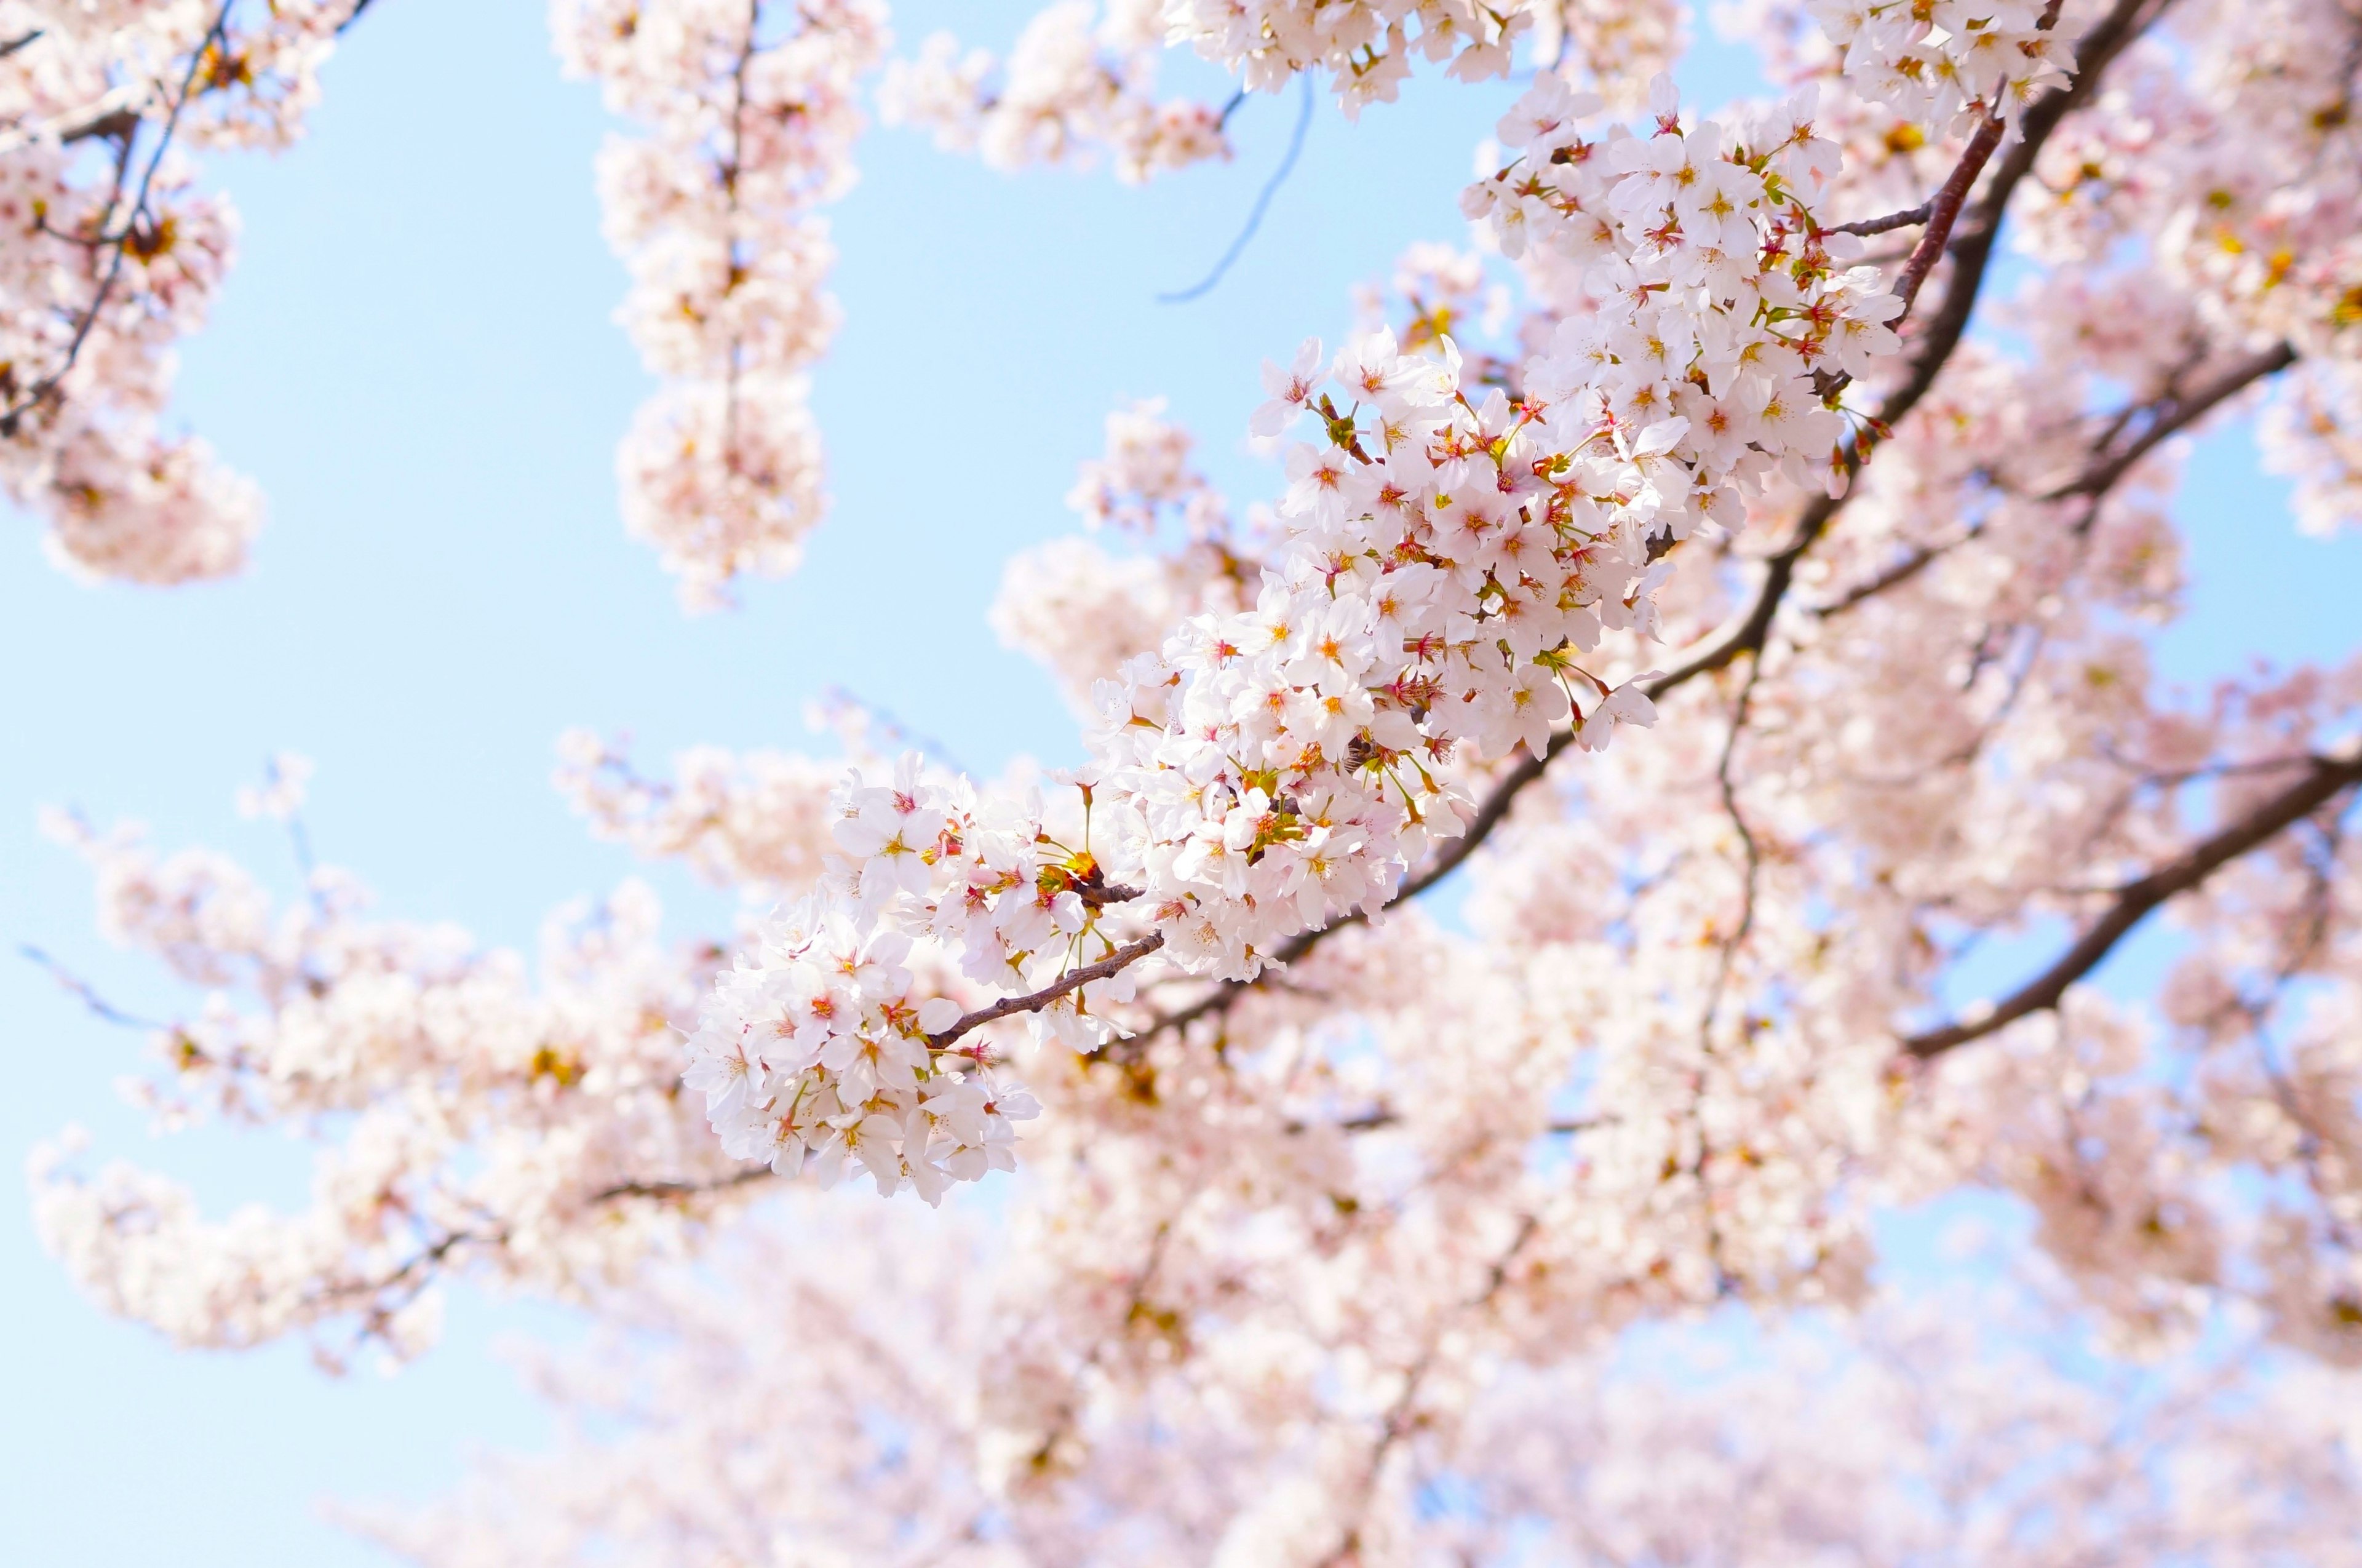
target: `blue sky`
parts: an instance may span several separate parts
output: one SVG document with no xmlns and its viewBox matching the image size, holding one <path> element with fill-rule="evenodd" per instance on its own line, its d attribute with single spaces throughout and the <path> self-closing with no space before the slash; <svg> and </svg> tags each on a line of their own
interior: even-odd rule
<svg viewBox="0 0 2362 1568">
<path fill-rule="evenodd" d="M 686 620 L 650 553 L 624 537 L 614 512 L 612 447 L 648 385 L 611 316 L 624 279 L 599 239 L 589 160 L 607 127 L 590 87 L 558 81 L 536 5 L 399 0 L 375 6 L 332 67 L 313 136 L 285 157 L 214 164 L 245 215 L 241 258 L 217 316 L 186 353 L 179 411 L 269 492 L 271 516 L 248 574 L 232 583 L 163 593 L 77 587 L 43 565 L 29 522 L 0 535 L 0 668 L 8 668 L 0 777 L 0 939 L 38 942 L 136 1010 L 175 1005 L 157 973 L 94 936 L 87 877 L 32 826 L 42 803 L 149 822 L 162 844 L 210 843 L 286 881 L 285 845 L 231 812 L 229 795 L 281 747 L 318 759 L 309 827 L 321 856 L 359 870 L 394 916 L 459 921 L 493 944 L 526 944 L 550 904 L 650 874 L 685 932 L 720 918 L 723 900 L 586 839 L 547 787 L 553 737 L 570 723 L 633 731 L 651 763 L 687 743 L 805 745 L 804 704 L 838 685 L 877 701 L 985 769 L 1014 751 L 1071 756 L 1074 732 L 1046 679 L 991 642 L 985 607 L 1008 554 L 1071 526 L 1060 501 L 1113 403 L 1163 393 L 1241 501 L 1268 491 L 1270 471 L 1240 441 L 1262 359 L 1348 324 L 1350 293 L 1413 240 L 1460 237 L 1455 193 L 1509 91 L 1426 81 L 1352 128 L 1324 105 L 1296 175 L 1223 284 L 1193 305 L 1155 304 L 1219 256 L 1285 144 L 1295 104 L 1258 98 L 1238 116 L 1239 162 L 1130 190 L 1101 175 L 994 176 L 893 130 L 865 141 L 863 185 L 835 213 L 845 327 L 816 385 L 836 503 L 796 579 L 752 587 L 737 614 Z M 0 1560 L 20 1563 L 348 1564 L 377 1560 L 313 1518 L 320 1496 L 427 1496 L 458 1477 L 469 1444 L 532 1444 L 546 1424 L 490 1353 L 497 1333 L 547 1325 L 547 1313 L 459 1293 L 447 1345 L 395 1379 L 321 1377 L 295 1348 L 236 1357 L 182 1355 L 82 1303 L 32 1241 L 21 1199 L 0 1205 L 0 1276 L 10 1308 L 0 1387 Z M 2300 540 L 2236 432 L 2202 449 L 2187 504 L 2199 567 L 2192 619 L 2168 638 L 2169 671 L 2193 679 L 2257 649 L 2285 658 L 2342 652 L 2358 547 Z M 0 1146 L 16 1151 L 81 1120 L 101 1147 L 188 1175 L 212 1204 L 300 1189 L 304 1155 L 281 1139 L 204 1136 L 154 1147 L 110 1084 L 138 1064 L 138 1038 L 94 1021 L 30 965 L 0 955 L 0 1015 L 14 1092 L 0 1106 Z M 900 5 L 905 43 L 953 17 L 977 41 L 1005 42 L 1021 5 Z M 1728 56 L 1708 53 L 1690 84 L 1711 98 L 1742 79 Z"/>
</svg>

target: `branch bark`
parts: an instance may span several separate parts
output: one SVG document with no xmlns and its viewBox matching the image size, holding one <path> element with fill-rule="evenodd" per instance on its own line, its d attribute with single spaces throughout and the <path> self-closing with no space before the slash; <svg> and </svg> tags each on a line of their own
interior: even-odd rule
<svg viewBox="0 0 2362 1568">
<path fill-rule="evenodd" d="M 929 1038 L 931 1048 L 941 1051 L 975 1028 L 1004 1017 L 1040 1010 L 1087 984 L 1113 976 L 1134 962 L 1161 948 L 1164 939 L 1162 932 L 1152 932 L 1146 936 L 1120 946 L 1096 962 L 1069 970 L 1058 979 L 1032 993 L 1004 999 L 967 1013 L 939 1033 Z"/>
<path fill-rule="evenodd" d="M 728 1189 L 771 1177 L 773 1174 L 767 1165 L 752 1165 L 709 1182 L 688 1182 L 674 1180 L 621 1182 L 592 1194 L 590 1201 L 596 1205 L 629 1197 L 666 1199 L 684 1198 Z"/>
<path fill-rule="evenodd" d="M 2118 890 L 2104 913 L 2048 968 L 1981 1015 L 1903 1038 L 1904 1051 L 1926 1060 L 1997 1031 L 2034 1012 L 2056 1009 L 2070 986 L 2090 973 L 2150 912 L 2173 897 L 2199 887 L 2216 870 L 2257 848 L 2362 781 L 2362 751 L 2347 756 L 2312 758 L 2297 781 L 2161 867 Z"/>
<path fill-rule="evenodd" d="M 2157 447 L 2250 386 L 2295 364 L 2298 355 L 2294 348 L 2285 342 L 2238 358 L 2197 388 L 2186 393 L 2170 393 L 2158 401 L 2155 415 L 2136 437 L 2065 486 L 2044 494 L 2041 500 L 2053 501 L 2082 497 L 2097 499 Z"/>
</svg>

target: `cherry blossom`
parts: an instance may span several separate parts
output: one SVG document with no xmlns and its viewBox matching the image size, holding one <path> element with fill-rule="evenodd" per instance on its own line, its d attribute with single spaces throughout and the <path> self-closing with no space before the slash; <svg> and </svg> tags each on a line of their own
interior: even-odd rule
<svg viewBox="0 0 2362 1568">
<path fill-rule="evenodd" d="M 65 4 L 15 0 L 0 10 L 0 486 L 49 526 L 44 547 L 72 575 L 165 586 L 237 571 L 261 520 L 262 500 L 254 483 L 227 468 L 201 436 L 171 434 L 166 419 L 179 338 L 203 326 L 234 257 L 238 220 L 225 197 L 199 189 L 192 152 L 209 148 L 281 148 L 296 139 L 319 93 L 319 72 L 343 29 L 359 15 L 357 0 L 181 0 Z"/>
<path fill-rule="evenodd" d="M 877 0 L 835 0 L 793 6 L 725 4 L 721 0 L 552 0 L 552 32 L 567 70 L 600 81 L 608 107 L 646 127 L 645 139 L 614 138 L 600 155 L 599 178 L 608 237 L 633 272 L 634 287 L 618 315 L 663 387 L 643 408 L 617 454 L 624 519 L 633 533 L 656 547 L 690 609 L 725 604 L 734 578 L 790 571 L 824 505 L 819 434 L 808 410 L 806 372 L 834 334 L 836 309 L 822 287 L 834 253 L 818 208 L 844 194 L 855 177 L 850 150 L 863 123 L 855 84 L 880 59 L 887 43 L 885 6 Z"/>
<path fill-rule="evenodd" d="M 96 879 L 102 935 L 149 953 L 190 994 L 146 1021 L 52 967 L 152 1054 L 131 1091 L 166 1131 L 204 1118 L 304 1132 L 318 1156 L 309 1204 L 211 1216 L 200 1194 L 67 1137 L 36 1165 L 40 1233 L 96 1301 L 188 1344 L 425 1352 L 439 1291 L 469 1279 L 577 1303 L 606 1333 L 558 1386 L 584 1419 L 557 1459 L 499 1465 L 452 1507 L 368 1526 L 421 1562 L 1115 1562 L 2353 1561 L 2362 1299 L 2362 658 L 2165 681 L 2157 640 L 2183 611 L 2183 437 L 2253 415 L 2310 531 L 2347 525 L 2356 495 L 2356 18 L 2324 1 L 1922 7 L 1758 2 L 1734 13 L 1780 95 L 1700 115 L 1660 75 L 1680 28 L 1665 8 L 1384 0 L 1181 0 L 1043 10 L 1000 63 L 931 42 L 885 86 L 896 112 L 1002 167 L 1108 153 L 1128 180 L 1221 150 L 1220 115 L 1154 98 L 1160 38 L 1265 91 L 1309 72 L 1374 115 L 1421 61 L 1465 82 L 1534 66 L 1460 199 L 1470 230 L 1405 254 L 1348 335 L 1234 367 L 1237 425 L 1199 435 L 1151 398 L 1074 436 L 1080 534 L 1012 560 L 991 614 L 1078 710 L 1077 767 L 975 776 L 855 722 L 837 757 L 696 748 L 644 773 L 621 742 L 566 736 L 557 782 L 593 833 L 741 895 L 728 931 L 668 943 L 644 887 L 555 915 L 538 968 L 451 930 L 373 918 L 355 878 L 310 859 L 292 898 L 224 858 L 57 819 Z M 568 5 L 560 50 L 646 129 L 602 161 L 635 339 L 668 384 L 626 453 L 627 506 L 696 599 L 790 560 L 820 495 L 800 377 L 829 340 L 822 204 L 845 187 L 863 79 L 889 52 L 883 6 Z M 1911 1282 L 1893 1229 L 1960 1206 L 2011 1231 L 1975 1292 Z M 1275 459 L 1259 497 L 1226 495 L 1200 457 L 1247 437 Z M 305 767 L 282 756 L 240 805 L 300 833 Z"/>
<path fill-rule="evenodd" d="M 895 63 L 881 88 L 884 115 L 891 122 L 928 127 L 946 150 L 975 151 L 991 167 L 1009 171 L 1034 163 L 1076 163 L 1106 154 L 1120 179 L 1136 183 L 1158 172 L 1231 155 L 1222 110 L 1187 100 L 1155 98 L 1157 63 L 1164 41 L 1163 0 L 1110 0 L 1101 17 L 1092 0 L 1062 0 L 1043 9 L 1026 25 L 1003 61 L 983 50 L 962 51 L 956 39 L 944 32 L 927 38 L 917 60 Z"/>
</svg>

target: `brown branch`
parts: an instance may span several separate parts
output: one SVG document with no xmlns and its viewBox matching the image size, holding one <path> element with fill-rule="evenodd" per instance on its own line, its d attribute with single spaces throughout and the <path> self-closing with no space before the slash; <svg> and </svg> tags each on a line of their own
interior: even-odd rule
<svg viewBox="0 0 2362 1568">
<path fill-rule="evenodd" d="M 969 1031 L 1004 1017 L 1040 1010 L 1086 985 L 1113 976 L 1134 962 L 1161 948 L 1165 938 L 1160 930 L 1118 948 L 1098 961 L 1068 971 L 1058 979 L 1032 993 L 1003 999 L 964 1015 L 940 1033 L 928 1038 L 931 1048 L 943 1051 Z"/>
<path fill-rule="evenodd" d="M 1290 1134 L 1299 1134 L 1326 1125 L 1347 1133 L 1380 1131 L 1403 1121 L 1401 1113 L 1383 1104 L 1334 1121 L 1326 1123 L 1291 1121 L 1283 1124 L 1283 1131 Z M 1613 1115 L 1553 1120 L 1543 1126 L 1538 1136 L 1574 1136 L 1620 1120 Z"/>
<path fill-rule="evenodd" d="M 1907 314 L 1924 282 L 1943 253 L 1970 192 L 2003 138 L 2006 122 L 1990 114 L 1977 127 L 1954 169 L 1927 204 L 1926 228 L 1904 264 L 1896 291 Z"/>
<path fill-rule="evenodd" d="M 2056 1009 L 2069 988 L 2092 971 L 2148 913 L 2172 898 L 2201 886 L 2215 870 L 2257 848 L 2362 781 L 2362 753 L 2338 757 L 2313 757 L 2295 783 L 2143 878 L 2118 889 L 2110 907 L 2067 952 L 2040 975 L 1978 1017 L 1904 1037 L 1902 1043 L 1908 1054 L 1926 1060 L 1991 1033 L 2034 1012 Z"/>
<path fill-rule="evenodd" d="M 2155 401 L 2156 414 L 2136 437 L 2065 485 L 2039 498 L 2047 502 L 2082 497 L 2098 499 L 2154 448 L 2250 386 L 2295 364 L 2298 355 L 2291 346 L 2284 342 L 2236 359 L 2195 390 L 2186 393 L 2170 392 Z"/>
<path fill-rule="evenodd" d="M 2169 390 L 2146 403 L 2128 406 L 2111 421 L 2103 435 L 2109 444 L 2145 410 L 2152 416 L 2136 438 L 2112 452 L 2097 451 L 2076 478 L 2035 498 L 2047 502 L 2081 498 L 2092 502 L 2074 527 L 2078 535 L 2088 530 L 2098 515 L 2100 502 L 2142 458 L 2166 440 L 2191 426 L 2234 395 L 2297 362 L 2294 349 L 2284 343 L 2235 359 L 2196 391 L 2185 393 Z M 1981 536 L 1984 525 L 1981 521 L 1945 545 L 1916 547 L 1898 562 L 1830 602 L 1812 609 L 1816 617 L 1833 617 L 1913 579 L 1944 555 Z"/>
<path fill-rule="evenodd" d="M 127 106 L 116 106 L 65 127 L 60 132 L 61 144 L 72 145 L 84 140 L 127 138 L 134 135 L 144 118 L 137 109 Z"/>
<path fill-rule="evenodd" d="M 707 1182 L 688 1182 L 673 1180 L 644 1181 L 633 1180 L 616 1184 L 591 1195 L 590 1203 L 601 1204 L 624 1198 L 645 1198 L 665 1199 L 682 1198 L 722 1191 L 769 1178 L 774 1174 L 767 1165 L 743 1168 L 729 1176 Z"/>
<path fill-rule="evenodd" d="M 1930 201 L 1910 209 L 1876 218 L 1860 220 L 1823 229 L 1822 233 L 1872 237 L 1897 229 L 1926 223 L 1931 215 L 1934 204 Z"/>
</svg>

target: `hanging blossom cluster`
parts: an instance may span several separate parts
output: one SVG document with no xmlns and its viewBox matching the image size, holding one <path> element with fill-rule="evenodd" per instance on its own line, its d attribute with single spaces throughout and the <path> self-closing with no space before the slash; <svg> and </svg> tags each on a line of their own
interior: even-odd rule
<svg viewBox="0 0 2362 1568">
<path fill-rule="evenodd" d="M 1010 171 L 1034 164 L 1080 164 L 1104 153 L 1126 183 L 1231 154 L 1221 110 L 1190 99 L 1156 97 L 1158 59 L 1164 43 L 1164 0 L 1110 0 L 1101 17 L 1092 0 L 1058 0 L 1030 20 L 1003 61 L 981 48 L 965 51 L 948 32 L 930 36 L 917 59 L 890 64 L 880 87 L 880 111 L 886 122 L 928 128 L 944 150 L 977 154 L 991 168 Z"/>
<path fill-rule="evenodd" d="M 624 844 L 645 857 L 683 859 L 701 878 L 718 887 L 763 889 L 773 896 L 816 882 L 833 848 L 831 800 L 842 767 L 799 755 L 766 750 L 737 754 L 712 745 L 690 748 L 676 756 L 671 779 L 645 777 L 635 768 L 625 749 L 584 729 L 561 735 L 555 785 L 600 839 Z"/>
<path fill-rule="evenodd" d="M 2036 96 L 2064 83 L 2075 39 L 2053 25 L 2060 12 L 2059 0 L 2042 5 L 2030 0 L 1940 0 L 1934 5 L 1907 0 L 1807 0 L 1811 14 L 1842 54 L 1847 77 L 1865 97 L 1889 105 L 1913 122 L 1941 127 L 1962 125 L 2012 113 Z"/>
<path fill-rule="evenodd" d="M 160 585 L 220 576 L 238 569 L 263 514 L 257 487 L 221 464 L 207 442 L 164 428 L 178 340 L 203 325 L 231 261 L 237 220 L 225 199 L 197 191 L 189 149 L 286 146 L 318 97 L 318 72 L 357 7 L 353 0 L 292 0 L 269 6 L 206 0 L 64 5 L 13 0 L 0 10 L 0 488 L 47 524 L 50 557 L 71 574 Z"/>
<path fill-rule="evenodd" d="M 632 271 L 634 285 L 619 316 L 663 389 L 644 406 L 617 454 L 624 516 L 632 533 L 655 546 L 690 609 L 720 606 L 737 576 L 789 572 L 824 505 L 820 437 L 808 408 L 808 370 L 833 337 L 837 310 L 822 286 L 835 252 L 816 209 L 844 194 L 855 178 L 850 149 L 862 124 L 855 86 L 887 48 L 886 9 L 879 0 L 818 0 L 795 6 L 714 0 L 554 0 L 551 27 L 567 70 L 601 82 L 609 108 L 645 126 L 645 138 L 611 141 L 598 165 L 608 237 Z"/>
<path fill-rule="evenodd" d="M 989 166 L 1010 171 L 1035 163 L 1086 163 L 1104 154 L 1127 183 L 1231 152 L 1225 130 L 1231 108 L 1156 95 L 1160 50 L 1183 43 L 1242 78 L 1242 91 L 1275 92 L 1300 72 L 1328 70 L 1348 113 L 1396 96 L 1416 61 L 1442 61 L 1463 81 L 1507 75 L 1516 46 L 1527 44 L 1540 67 L 1596 89 L 1621 112 L 1639 106 L 1648 81 L 1670 69 L 1683 44 L 1682 9 L 1662 0 L 1504 0 L 1490 6 L 1469 0 L 1293 0 L 1249 6 L 1209 0 L 1052 0 L 1027 24 L 1004 61 L 943 32 L 928 38 L 918 59 L 889 66 L 880 97 L 885 119 L 930 128 L 945 149 L 978 153 Z"/>
<path fill-rule="evenodd" d="M 1686 46 L 1686 7 L 1662 0 L 1540 0 L 1525 7 L 1531 19 L 1530 50 L 1539 65 L 1598 92 L 1612 111 L 1620 115 L 1639 111 L 1644 101 L 1647 83 L 1672 70 Z"/>
</svg>

